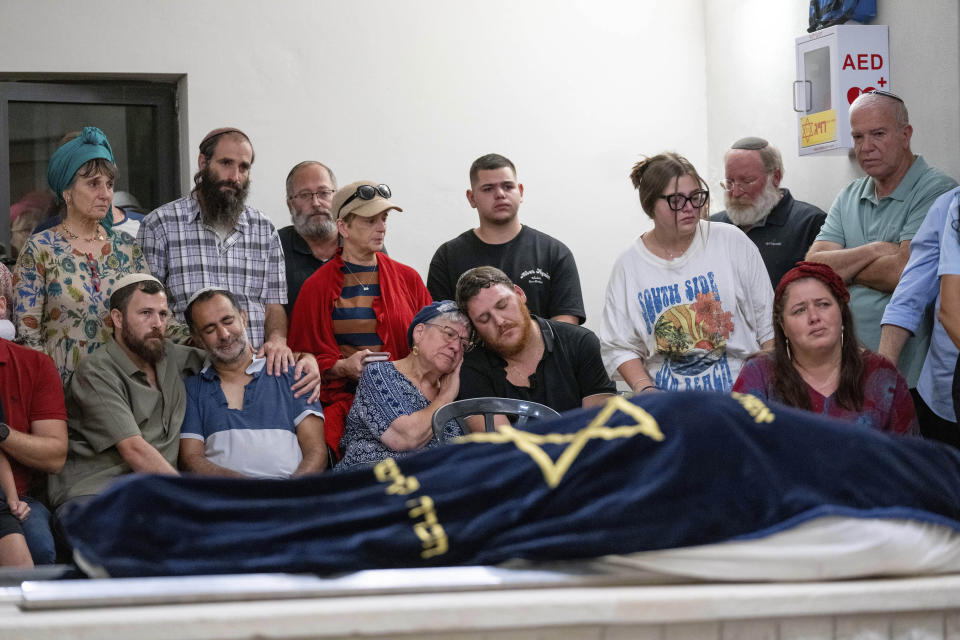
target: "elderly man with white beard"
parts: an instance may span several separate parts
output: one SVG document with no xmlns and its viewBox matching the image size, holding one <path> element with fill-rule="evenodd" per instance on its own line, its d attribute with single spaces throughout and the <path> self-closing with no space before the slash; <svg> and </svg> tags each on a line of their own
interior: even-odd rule
<svg viewBox="0 0 960 640">
<path fill-rule="evenodd" d="M 782 275 L 802 260 L 818 233 L 826 217 L 825 212 L 811 204 L 794 199 L 789 191 L 779 187 L 783 174 L 782 158 L 778 149 L 762 138 L 746 137 L 735 142 L 725 155 L 725 179 L 721 182 L 724 192 L 726 210 L 711 216 L 711 221 L 731 223 L 741 228 L 758 247 L 771 280 L 772 286 L 776 287 Z"/>
</svg>

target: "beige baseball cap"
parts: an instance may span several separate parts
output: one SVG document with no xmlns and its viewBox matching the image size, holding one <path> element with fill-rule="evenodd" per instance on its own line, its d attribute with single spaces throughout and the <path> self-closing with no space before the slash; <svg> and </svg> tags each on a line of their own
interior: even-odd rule
<svg viewBox="0 0 960 640">
<path fill-rule="evenodd" d="M 404 210 L 387 199 L 392 196 L 389 186 L 369 180 L 362 180 L 346 185 L 335 192 L 330 210 L 334 212 L 337 220 L 351 213 L 364 217 L 371 217 L 390 210 L 402 211 Z"/>
</svg>

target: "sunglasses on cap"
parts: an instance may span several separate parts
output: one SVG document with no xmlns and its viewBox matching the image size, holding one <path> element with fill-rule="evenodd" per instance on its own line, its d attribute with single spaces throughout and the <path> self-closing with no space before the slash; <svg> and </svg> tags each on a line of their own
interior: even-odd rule
<svg viewBox="0 0 960 640">
<path fill-rule="evenodd" d="M 338 210 L 338 215 L 349 203 L 358 198 L 362 200 L 372 200 L 378 195 L 386 199 L 390 198 L 392 194 L 390 187 L 385 184 L 380 184 L 375 186 L 369 185 L 363 185 L 359 186 L 354 194 L 347 198 Z"/>
</svg>

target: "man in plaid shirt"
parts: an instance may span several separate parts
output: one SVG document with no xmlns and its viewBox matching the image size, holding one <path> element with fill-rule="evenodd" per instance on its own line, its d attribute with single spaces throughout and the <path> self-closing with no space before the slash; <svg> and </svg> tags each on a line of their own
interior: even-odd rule
<svg viewBox="0 0 960 640">
<path fill-rule="evenodd" d="M 254 159 L 252 143 L 241 130 L 233 128 L 220 128 L 210 132 L 200 143 L 199 170 L 194 177 L 195 186 L 190 195 L 159 207 L 144 218 L 137 237 L 152 272 L 170 291 L 170 308 L 182 322 L 189 297 L 201 288 L 213 286 L 225 288 L 235 294 L 249 319 L 248 330 L 251 343 L 267 361 L 267 371 L 271 374 L 283 372 L 295 360 L 286 343 L 287 319 L 283 305 L 288 301 L 282 250 L 277 232 L 270 220 L 261 211 L 245 205 L 250 183 L 249 173 Z"/>
</svg>

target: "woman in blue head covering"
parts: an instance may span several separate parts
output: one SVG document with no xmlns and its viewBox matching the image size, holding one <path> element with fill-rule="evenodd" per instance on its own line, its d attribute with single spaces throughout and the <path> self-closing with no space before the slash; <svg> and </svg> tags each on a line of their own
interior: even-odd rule
<svg viewBox="0 0 960 640">
<path fill-rule="evenodd" d="M 65 383 L 81 359 L 108 340 L 111 330 L 104 324 L 113 287 L 116 280 L 131 272 L 149 272 L 141 250 L 129 233 L 111 231 L 112 219 L 111 204 L 117 169 L 111 147 L 102 131 L 95 127 L 85 127 L 77 137 L 65 143 L 55 151 L 48 165 L 48 184 L 65 210 L 61 224 L 30 236 L 19 255 L 14 273 L 14 319 L 20 341 L 25 345 L 45 352 L 53 358 Z"/>
<path fill-rule="evenodd" d="M 435 302 L 422 308 L 414 317 L 409 327 L 407 337 L 412 351 L 401 360 L 364 363 L 352 407 L 345 421 L 344 433 L 340 446 L 344 456 L 337 469 L 378 462 L 388 457 L 398 457 L 426 447 L 438 446 L 448 439 L 464 434 L 456 421 L 448 422 L 441 437 L 432 431 L 432 417 L 436 410 L 456 399 L 459 392 L 459 376 L 464 354 L 472 345 L 470 322 L 457 308 L 453 300 Z"/>
</svg>

